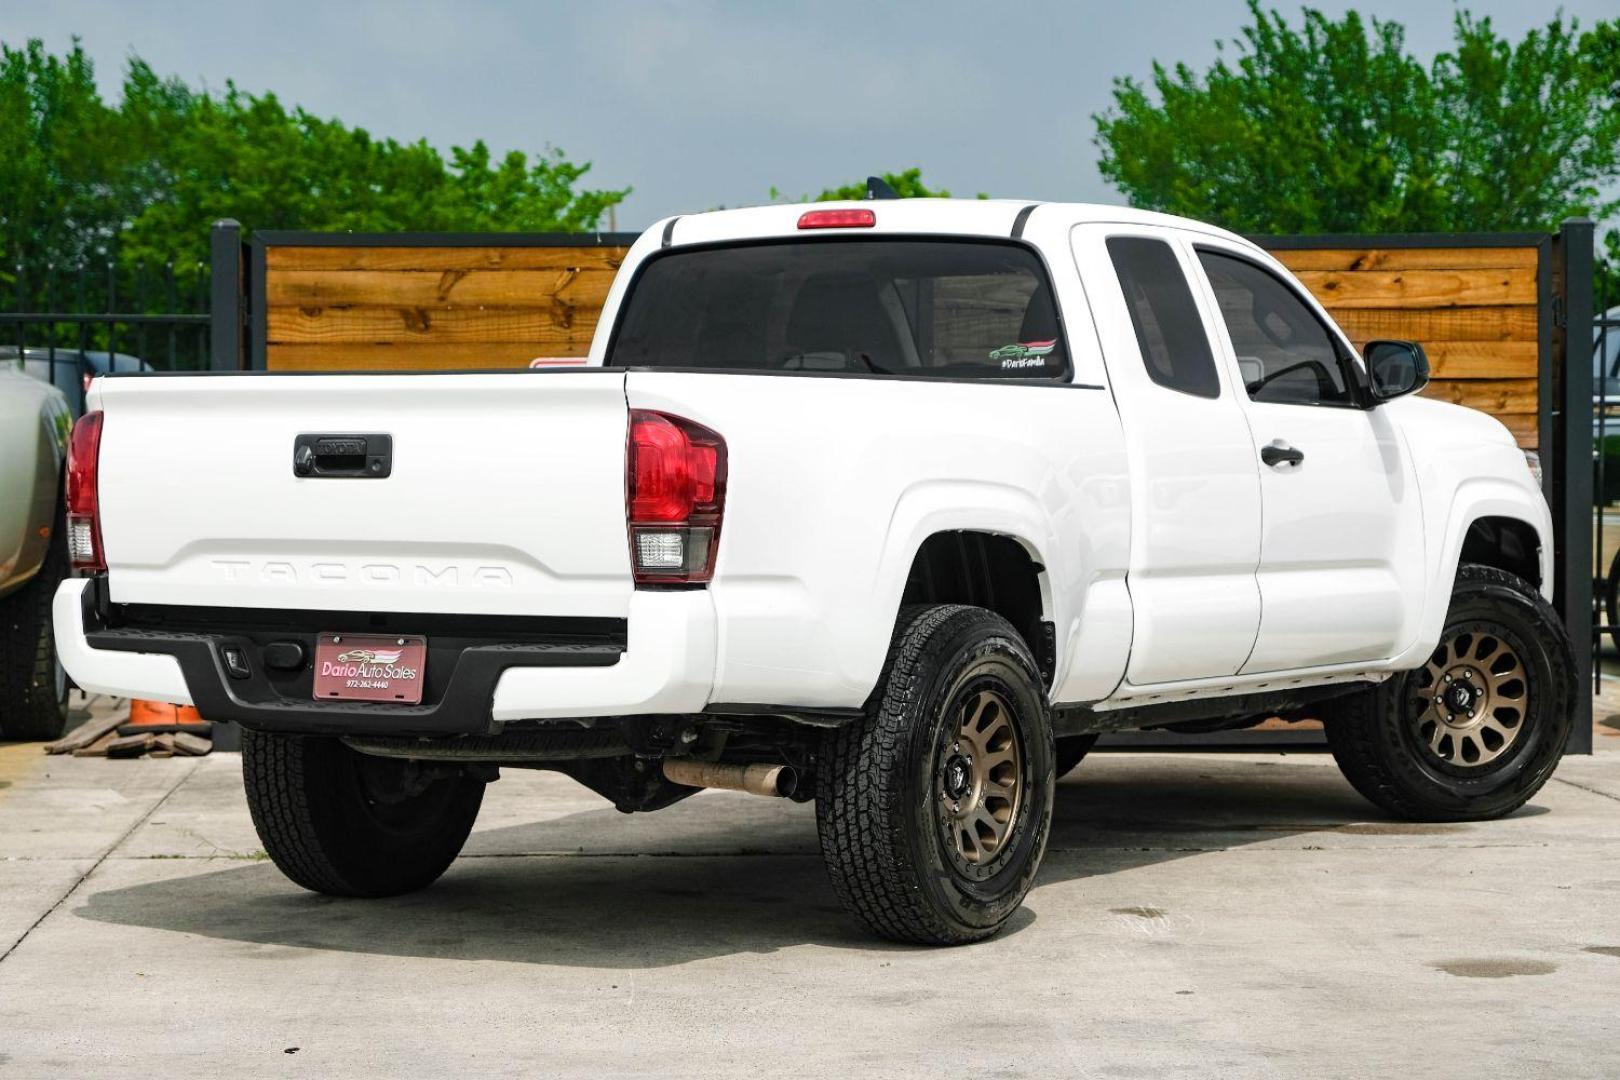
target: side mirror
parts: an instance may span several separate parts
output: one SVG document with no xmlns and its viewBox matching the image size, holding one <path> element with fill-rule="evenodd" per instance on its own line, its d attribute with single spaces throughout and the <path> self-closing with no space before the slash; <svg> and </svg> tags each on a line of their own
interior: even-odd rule
<svg viewBox="0 0 1620 1080">
<path fill-rule="evenodd" d="M 1416 392 L 1429 382 L 1430 371 L 1425 352 L 1421 346 L 1410 341 L 1375 340 L 1367 343 L 1363 351 L 1374 399 L 1380 401 L 1388 400 Z"/>
</svg>

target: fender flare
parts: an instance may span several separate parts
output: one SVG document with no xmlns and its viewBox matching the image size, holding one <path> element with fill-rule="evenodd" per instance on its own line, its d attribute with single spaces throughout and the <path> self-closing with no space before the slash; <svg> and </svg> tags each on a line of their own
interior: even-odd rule
<svg viewBox="0 0 1620 1080">
<path fill-rule="evenodd" d="M 1059 632 L 1058 662 L 1066 659 L 1062 644 L 1064 626 L 1054 608 L 1061 589 L 1054 589 L 1048 556 L 1056 547 L 1056 529 L 1038 501 L 1030 494 L 1014 486 L 977 481 L 929 480 L 912 484 L 902 491 L 891 513 L 871 581 L 866 584 L 872 611 L 889 613 L 888 621 L 873 620 L 869 639 L 851 643 L 851 656 L 874 658 L 860 666 L 868 689 L 875 685 L 900 608 L 909 571 L 924 543 L 936 534 L 958 531 L 978 532 L 1007 537 L 1020 545 L 1036 565 L 1043 618 L 1052 622 Z M 870 668 L 870 680 L 864 677 L 866 668 Z"/>
<path fill-rule="evenodd" d="M 1440 640 L 1467 532 L 1478 520 L 1495 517 L 1514 519 L 1533 529 L 1540 542 L 1539 562 L 1541 573 L 1540 592 L 1550 600 L 1553 586 L 1553 554 L 1552 523 L 1545 505 L 1520 486 L 1496 477 L 1473 477 L 1462 482 L 1453 493 L 1439 542 L 1435 545 L 1416 640 L 1391 661 L 1390 668 L 1399 670 L 1417 665 L 1432 652 Z"/>
</svg>

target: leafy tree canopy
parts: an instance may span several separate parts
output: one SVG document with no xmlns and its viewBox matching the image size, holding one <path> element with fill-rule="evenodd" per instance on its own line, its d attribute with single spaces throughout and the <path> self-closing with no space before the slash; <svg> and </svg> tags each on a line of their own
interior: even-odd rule
<svg viewBox="0 0 1620 1080">
<path fill-rule="evenodd" d="M 1307 8 L 1298 27 L 1249 0 L 1250 23 L 1206 72 L 1155 64 L 1149 86 L 1129 78 L 1115 80 L 1113 108 L 1094 117 L 1101 173 L 1138 206 L 1196 217 L 1248 233 L 1547 230 L 1569 215 L 1608 216 L 1620 206 L 1613 189 L 1620 176 L 1620 21 L 1600 23 L 1589 31 L 1560 15 L 1514 44 L 1498 36 L 1489 19 L 1457 13 L 1453 47 L 1425 66 L 1407 53 L 1402 25 L 1349 13 L 1337 21 Z"/>
<path fill-rule="evenodd" d="M 497 158 L 482 141 L 452 149 L 448 160 L 424 140 L 403 144 L 284 105 L 272 94 L 254 96 L 229 85 L 218 95 L 157 76 L 143 60 L 130 60 L 119 104 L 108 104 L 97 91 L 91 63 L 77 42 L 65 56 L 53 56 L 35 39 L 21 49 L 0 45 L 0 267 L 53 262 L 62 267 L 113 249 L 122 263 L 172 264 L 184 272 L 207 258 L 209 224 L 220 217 L 235 217 L 252 229 L 585 231 L 596 227 L 602 215 L 629 190 L 577 190 L 590 164 L 575 164 L 550 147 L 532 158 L 516 150 Z"/>
</svg>

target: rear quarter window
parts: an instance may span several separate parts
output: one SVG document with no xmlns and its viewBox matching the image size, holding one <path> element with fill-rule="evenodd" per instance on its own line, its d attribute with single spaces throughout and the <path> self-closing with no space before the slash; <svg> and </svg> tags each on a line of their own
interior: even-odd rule
<svg viewBox="0 0 1620 1080">
<path fill-rule="evenodd" d="M 925 378 L 1050 379 L 1068 375 L 1069 358 L 1045 266 L 1030 248 L 1005 242 L 841 238 L 789 241 L 675 251 L 655 256 L 640 269 L 628 293 L 607 361 L 610 366 L 888 375 Z"/>
<path fill-rule="evenodd" d="M 1170 245 L 1161 240 L 1137 237 L 1112 237 L 1105 242 L 1126 303 L 1146 370 L 1153 382 L 1179 392 L 1212 399 L 1220 396 L 1220 384 L 1211 347 L 1185 276 Z"/>
</svg>

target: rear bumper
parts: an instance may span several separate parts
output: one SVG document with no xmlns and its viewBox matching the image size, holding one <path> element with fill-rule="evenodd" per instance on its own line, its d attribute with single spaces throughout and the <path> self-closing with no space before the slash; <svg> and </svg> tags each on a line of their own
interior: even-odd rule
<svg viewBox="0 0 1620 1080">
<path fill-rule="evenodd" d="M 482 628 L 478 618 L 458 618 L 450 628 L 420 627 L 429 636 L 428 684 L 422 705 L 316 701 L 310 693 L 308 672 L 272 672 L 255 663 L 249 679 L 229 678 L 219 651 L 227 644 L 241 646 L 253 659 L 268 640 L 312 641 L 314 632 L 379 617 L 364 613 L 317 613 L 195 608 L 149 608 L 126 615 L 107 604 L 96 581 L 75 578 L 60 585 L 54 604 L 57 644 L 64 666 L 80 686 L 93 692 L 193 704 L 206 719 L 237 722 L 253 729 L 293 733 L 421 735 L 486 734 L 517 720 L 702 712 L 708 701 L 715 665 L 715 617 L 707 591 L 636 592 L 626 620 L 532 620 L 534 633 Z M 490 619 L 487 623 L 509 625 L 519 621 Z"/>
<path fill-rule="evenodd" d="M 190 705 L 194 702 L 177 656 L 159 651 L 117 651 L 92 648 L 86 638 L 86 604 L 93 581 L 71 578 L 60 583 L 53 601 L 53 624 L 58 657 L 68 673 L 79 687 L 88 692 Z"/>
</svg>

